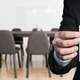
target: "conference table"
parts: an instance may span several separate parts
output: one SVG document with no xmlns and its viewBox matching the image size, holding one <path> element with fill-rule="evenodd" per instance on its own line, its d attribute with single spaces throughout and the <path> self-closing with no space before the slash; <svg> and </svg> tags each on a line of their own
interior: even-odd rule
<svg viewBox="0 0 80 80">
<path fill-rule="evenodd" d="M 13 35 L 24 37 L 29 37 L 32 31 L 11 31 Z M 48 37 L 54 37 L 54 33 L 57 31 L 44 31 L 45 33 L 45 35 L 46 33 Z M 2 65 L 1 61 L 2 59 L 1 54 L 0 53 L 0 69 Z"/>
</svg>

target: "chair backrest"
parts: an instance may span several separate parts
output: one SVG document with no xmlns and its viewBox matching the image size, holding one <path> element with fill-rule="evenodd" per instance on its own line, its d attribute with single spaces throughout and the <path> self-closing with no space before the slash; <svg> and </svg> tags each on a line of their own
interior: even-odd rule
<svg viewBox="0 0 80 80">
<path fill-rule="evenodd" d="M 48 53 L 49 49 L 49 45 L 47 35 L 42 31 L 32 31 L 32 32 L 29 38 L 28 43 L 27 50 L 29 54 L 44 54 Z"/>
<path fill-rule="evenodd" d="M 21 31 L 21 29 L 19 28 L 16 28 L 12 29 L 12 31 Z"/>
<path fill-rule="evenodd" d="M 13 35 L 14 37 L 15 42 L 16 44 L 20 42 L 23 43 L 23 37 L 17 35 Z M 15 28 L 11 30 L 14 31 L 18 31 L 16 32 L 20 31 L 18 32 L 23 31 L 19 28 Z"/>
<path fill-rule="evenodd" d="M 11 54 L 15 53 L 15 49 L 13 36 L 11 32 L 7 30 L 0 30 L 0 54 Z"/>
<path fill-rule="evenodd" d="M 38 31 L 38 29 L 37 28 L 33 28 L 32 31 Z"/>
</svg>

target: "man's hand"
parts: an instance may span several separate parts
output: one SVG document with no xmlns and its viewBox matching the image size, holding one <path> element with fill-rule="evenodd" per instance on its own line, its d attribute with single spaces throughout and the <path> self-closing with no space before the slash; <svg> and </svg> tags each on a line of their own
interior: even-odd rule
<svg viewBox="0 0 80 80">
<path fill-rule="evenodd" d="M 76 45 L 80 43 L 80 32 L 68 31 L 58 31 L 60 32 L 56 32 L 54 38 L 53 42 L 54 48 L 56 51 L 59 58 L 60 56 L 60 58 L 65 60 L 70 59 L 72 59 L 77 56 L 78 46 Z"/>
</svg>

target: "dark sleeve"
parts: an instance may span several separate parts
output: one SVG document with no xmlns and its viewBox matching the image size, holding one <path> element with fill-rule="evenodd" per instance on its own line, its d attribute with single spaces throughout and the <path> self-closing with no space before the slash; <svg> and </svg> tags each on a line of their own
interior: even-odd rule
<svg viewBox="0 0 80 80">
<path fill-rule="evenodd" d="M 78 31 L 78 26 L 75 12 L 74 7 L 73 0 L 64 0 L 64 7 L 62 19 L 61 25 L 59 30 L 62 31 Z"/>
<path fill-rule="evenodd" d="M 49 57 L 48 60 L 50 69 L 53 73 L 58 74 L 63 74 L 68 72 L 71 68 L 76 67 L 78 63 L 77 64 L 78 60 L 78 56 L 73 59 L 66 67 L 62 67 L 59 65 L 58 65 L 53 56 L 54 50 L 53 48 L 49 53 Z"/>
<path fill-rule="evenodd" d="M 63 17 L 62 16 L 63 19 L 61 23 L 61 25 L 59 31 L 78 31 L 78 26 L 76 20 L 74 11 L 71 0 L 64 0 L 64 4 Z M 72 68 L 77 66 L 78 59 L 77 61 L 78 57 L 78 56 L 73 59 L 66 67 L 62 67 L 57 64 L 53 56 L 54 50 L 52 50 L 51 52 L 50 50 L 49 57 L 49 62 L 50 70 L 54 73 L 58 74 L 62 74 L 66 73 Z"/>
</svg>

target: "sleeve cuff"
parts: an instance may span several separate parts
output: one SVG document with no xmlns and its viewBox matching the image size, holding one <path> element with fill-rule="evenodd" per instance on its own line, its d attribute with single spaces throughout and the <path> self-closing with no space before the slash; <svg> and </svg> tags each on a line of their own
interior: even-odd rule
<svg viewBox="0 0 80 80">
<path fill-rule="evenodd" d="M 71 61 L 72 59 L 67 60 L 63 60 L 61 59 L 57 56 L 55 50 L 53 55 L 54 57 L 54 58 L 58 65 L 62 66 L 63 67 L 67 66 Z"/>
</svg>

